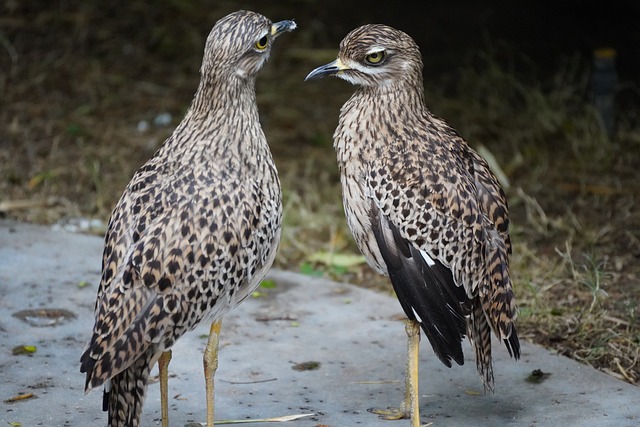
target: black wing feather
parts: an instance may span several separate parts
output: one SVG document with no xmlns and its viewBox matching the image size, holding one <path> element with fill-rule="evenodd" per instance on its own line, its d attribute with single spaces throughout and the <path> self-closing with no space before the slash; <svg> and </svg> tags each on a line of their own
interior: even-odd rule
<svg viewBox="0 0 640 427">
<path fill-rule="evenodd" d="M 401 236 L 398 228 L 383 215 L 372 202 L 371 217 L 372 227 L 379 249 L 386 264 L 390 279 L 400 303 L 408 318 L 419 321 L 436 355 L 449 368 L 452 359 L 461 366 L 465 362 L 461 345 L 466 333 L 466 319 L 463 304 L 467 299 L 464 289 L 455 285 L 451 271 L 438 261 L 430 267 L 417 248 L 410 242 Z"/>
<path fill-rule="evenodd" d="M 509 355 L 517 360 L 519 359 L 521 354 L 520 351 L 520 345 L 518 336 L 515 327 L 513 327 L 512 332 L 509 338 L 503 340 L 506 347 L 509 353 Z"/>
</svg>

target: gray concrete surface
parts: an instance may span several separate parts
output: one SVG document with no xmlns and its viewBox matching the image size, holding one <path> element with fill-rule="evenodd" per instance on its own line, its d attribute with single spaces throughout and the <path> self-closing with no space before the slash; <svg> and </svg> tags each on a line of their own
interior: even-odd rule
<svg viewBox="0 0 640 427">
<path fill-rule="evenodd" d="M 312 416 L 283 424 L 302 427 L 407 426 L 409 421 L 382 421 L 366 409 L 398 404 L 402 396 L 405 346 L 403 323 L 397 319 L 401 312 L 398 302 L 392 297 L 341 283 L 275 270 L 270 275 L 277 287 L 261 290 L 263 296 L 251 298 L 224 318 L 219 368 L 216 378 L 216 419 L 251 419 L 308 413 Z M 17 422 L 24 426 L 105 426 L 107 417 L 101 410 L 101 390 L 83 394 L 84 375 L 79 373 L 79 360 L 93 323 L 92 312 L 99 273 L 102 238 L 56 231 L 43 227 L 0 220 L 0 401 L 0 425 Z M 440 426 L 640 426 L 640 389 L 529 343 L 523 343 L 523 358 L 515 363 L 501 346 L 495 349 L 496 394 L 484 396 L 469 350 L 465 366 L 448 369 L 438 362 L 424 339 L 421 352 L 420 381 L 422 422 Z M 169 384 L 171 426 L 180 426 L 205 419 L 204 384 L 201 361 L 208 324 L 183 337 L 174 348 Z M 158 383 L 151 383 L 141 425 L 159 426 L 160 408 Z M 65 309 L 74 317 L 63 319 L 14 316 L 24 309 Z M 12 355 L 13 347 L 32 344 L 38 348 L 33 355 Z M 536 385 L 525 380 L 536 368 L 551 375 Z M 292 368 L 303 362 L 319 362 L 316 370 L 299 371 Z M 21 393 L 33 393 L 33 398 L 11 403 L 3 402 Z"/>
</svg>

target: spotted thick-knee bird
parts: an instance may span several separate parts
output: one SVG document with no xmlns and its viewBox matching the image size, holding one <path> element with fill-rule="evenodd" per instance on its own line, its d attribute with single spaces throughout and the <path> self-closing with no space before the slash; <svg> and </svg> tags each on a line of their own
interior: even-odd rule
<svg viewBox="0 0 640 427">
<path fill-rule="evenodd" d="M 403 32 L 385 25 L 365 25 L 352 31 L 342 40 L 337 60 L 311 71 L 306 80 L 332 75 L 357 85 L 356 91 L 341 109 L 334 142 L 341 178 L 344 207 L 348 224 L 358 246 L 371 266 L 380 273 L 388 275 L 401 305 L 409 320 L 406 329 L 409 339 L 406 397 L 400 409 L 388 413 L 377 411 L 391 417 L 410 417 L 414 426 L 419 426 L 417 375 L 418 345 L 421 327 L 439 359 L 450 368 L 452 360 L 461 365 L 464 361 L 461 342 L 468 334 L 475 354 L 477 367 L 486 390 L 493 390 L 494 382 L 491 352 L 491 330 L 502 339 L 511 355 L 519 359 L 520 351 L 515 325 L 516 309 L 509 269 L 511 248 L 507 202 L 503 191 L 488 165 L 450 126 L 427 109 L 423 92 L 422 57 L 415 41 Z"/>
<path fill-rule="evenodd" d="M 273 23 L 261 14 L 239 10 L 217 21 L 206 40 L 199 86 L 184 119 L 151 159 L 135 173 L 111 215 L 105 239 L 101 281 L 98 289 L 92 338 L 81 359 L 81 371 L 86 373 L 86 391 L 105 384 L 104 410 L 108 411 L 108 426 L 129 427 L 138 426 L 150 369 L 159 360 L 163 425 L 168 426 L 167 391 L 167 369 L 172 345 L 185 333 L 204 321 L 213 321 L 204 359 L 207 400 L 207 426 L 213 426 L 213 378 L 217 364 L 218 337 L 221 317 L 243 301 L 259 284 L 274 261 L 281 234 L 282 210 L 281 189 L 276 167 L 259 121 L 254 79 L 269 57 L 274 40 L 281 34 L 296 29 L 296 23 L 290 20 Z"/>
</svg>

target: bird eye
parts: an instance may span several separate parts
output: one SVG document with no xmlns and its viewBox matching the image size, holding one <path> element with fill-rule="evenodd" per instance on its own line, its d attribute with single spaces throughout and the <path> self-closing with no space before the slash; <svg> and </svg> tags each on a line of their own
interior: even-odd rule
<svg viewBox="0 0 640 427">
<path fill-rule="evenodd" d="M 259 50 L 263 50 L 267 47 L 268 43 L 268 37 L 265 35 L 255 43 L 255 47 Z"/>
<path fill-rule="evenodd" d="M 386 56 L 386 52 L 384 51 L 377 51 L 379 52 L 374 52 L 367 55 L 366 54 L 365 61 L 368 63 L 373 65 L 377 65 L 381 63 L 385 58 Z"/>
</svg>

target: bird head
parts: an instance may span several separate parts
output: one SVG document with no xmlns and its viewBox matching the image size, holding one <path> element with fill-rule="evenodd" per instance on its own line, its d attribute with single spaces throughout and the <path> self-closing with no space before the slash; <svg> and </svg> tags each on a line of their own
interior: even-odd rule
<svg viewBox="0 0 640 427">
<path fill-rule="evenodd" d="M 204 57 L 201 69 L 201 75 L 216 74 L 222 68 L 224 72 L 233 74 L 245 78 L 254 77 L 262 67 L 269 57 L 274 40 L 281 34 L 295 30 L 297 26 L 293 20 L 286 20 L 274 23 L 263 15 L 251 11 L 241 10 L 224 17 L 217 21 L 207 38 Z"/>
<path fill-rule="evenodd" d="M 341 78 L 355 85 L 385 87 L 409 79 L 420 78 L 422 70 L 422 58 L 418 47 L 414 40 L 405 33 L 389 26 L 380 24 L 369 24 L 357 28 L 349 33 L 341 42 L 339 52 L 336 60 L 315 69 L 308 74 L 305 81 L 331 75 Z"/>
</svg>

